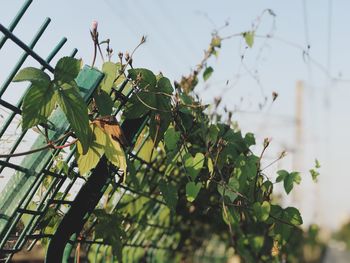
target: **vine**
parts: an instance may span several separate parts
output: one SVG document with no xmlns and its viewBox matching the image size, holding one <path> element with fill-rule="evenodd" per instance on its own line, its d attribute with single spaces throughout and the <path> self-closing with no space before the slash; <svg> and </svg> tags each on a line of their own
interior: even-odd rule
<svg viewBox="0 0 350 263">
<path fill-rule="evenodd" d="M 209 80 L 214 68 L 207 66 L 208 59 L 221 48 L 223 38 L 215 33 L 202 61 L 192 73 L 173 85 L 167 77 L 143 68 L 132 68 L 132 55 L 119 53 L 119 62 L 104 62 L 102 68 L 105 76 L 89 105 L 85 104 L 75 80 L 81 68 L 82 60 L 66 57 L 59 60 L 56 66 L 53 79 L 41 70 L 32 67 L 23 69 L 17 74 L 13 81 L 30 81 L 32 85 L 25 95 L 22 110 L 22 128 L 48 127 L 50 114 L 59 107 L 64 113 L 72 130 L 54 143 L 47 137 L 48 144 L 34 151 L 50 148 L 63 148 L 76 144 L 76 159 L 80 175 L 87 178 L 104 154 L 112 167 L 116 167 L 123 175 L 123 182 L 114 182 L 106 196 L 111 200 L 113 185 L 127 190 L 123 195 L 123 201 L 110 206 L 106 204 L 94 212 L 95 223 L 89 222 L 97 238 L 112 246 L 113 253 L 119 261 L 123 260 L 123 248 L 127 246 L 132 227 L 140 231 L 145 224 L 140 213 L 146 213 L 154 204 L 163 205 L 159 210 L 162 215 L 159 225 L 175 236 L 171 252 L 184 258 L 205 245 L 205 241 L 216 235 L 245 262 L 270 262 L 293 261 L 300 256 L 292 242 L 296 243 L 295 233 L 301 233 L 302 218 L 297 208 L 280 206 L 273 198 L 275 183 L 283 182 L 286 194 L 290 194 L 296 184 L 301 182 L 300 173 L 280 170 L 275 181 L 270 180 L 263 172 L 266 167 L 261 167 L 261 161 L 270 144 L 268 139 L 264 139 L 262 152 L 256 155 L 251 149 L 256 143 L 253 133 L 244 134 L 230 123 L 222 123 L 220 114 L 215 112 L 215 118 L 207 112 L 207 107 L 193 94 L 201 74 L 204 81 Z M 142 148 L 134 157 L 141 163 L 148 163 L 147 168 L 136 171 L 135 166 L 126 156 L 133 154 L 132 148 L 114 115 L 115 109 L 120 106 L 115 94 L 122 82 L 131 93 L 123 106 L 121 120 L 147 118 L 148 125 L 141 134 L 134 148 Z M 102 54 L 98 40 L 97 22 L 91 31 L 94 46 L 93 67 L 95 63 L 97 50 Z M 255 34 L 255 30 L 240 33 L 249 47 L 253 46 Z M 59 216 L 53 210 L 41 224 L 42 229 L 54 227 L 49 219 Z M 76 137 L 72 142 L 62 146 L 57 145 L 68 136 Z M 91 235 L 87 227 L 78 239 L 82 242 Z M 146 179 L 146 174 L 153 169 L 159 171 L 154 178 Z M 108 39 L 107 55 L 110 61 L 112 51 Z M 318 173 L 314 168 L 311 174 L 316 181 Z M 284 157 L 283 153 L 273 164 Z M 146 41 L 143 37 L 138 47 Z M 0 158 L 9 157 L 1 154 Z"/>
</svg>

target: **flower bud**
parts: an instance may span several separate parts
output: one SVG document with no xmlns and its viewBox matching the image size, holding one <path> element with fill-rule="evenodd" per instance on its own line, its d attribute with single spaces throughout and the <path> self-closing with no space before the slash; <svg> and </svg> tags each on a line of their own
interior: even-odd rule
<svg viewBox="0 0 350 263">
<path fill-rule="evenodd" d="M 155 116 L 155 120 L 158 126 L 159 124 L 160 126 L 161 118 L 160 114 L 156 114 Z"/>
<path fill-rule="evenodd" d="M 92 23 L 92 32 L 95 33 L 97 32 L 98 23 L 95 19 Z"/>
</svg>

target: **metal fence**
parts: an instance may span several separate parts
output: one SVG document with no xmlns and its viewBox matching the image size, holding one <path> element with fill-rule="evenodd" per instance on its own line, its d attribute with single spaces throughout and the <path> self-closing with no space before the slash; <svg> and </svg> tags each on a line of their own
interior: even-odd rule
<svg viewBox="0 0 350 263">
<path fill-rule="evenodd" d="M 0 174 L 4 183 L 0 182 L 3 188 L 0 194 L 0 255 L 2 260 L 8 263 L 16 252 L 32 249 L 39 239 L 42 244 L 48 243 L 46 262 L 68 261 L 70 258 L 79 256 L 89 261 L 112 262 L 116 260 L 111 253 L 111 246 L 94 237 L 91 233 L 96 225 L 96 218 L 91 215 L 94 209 L 102 204 L 110 211 L 128 209 L 132 212 L 130 216 L 123 219 L 129 223 L 126 230 L 128 242 L 123 243 L 123 258 L 127 261 L 132 262 L 142 259 L 148 262 L 164 262 L 164 257 L 173 250 L 178 237 L 171 227 L 169 211 L 164 201 L 157 193 L 157 186 L 152 189 L 145 188 L 142 192 L 133 188 L 133 184 L 123 184 L 121 180 L 122 176 L 117 168 L 111 168 L 104 157 L 100 161 L 87 180 L 79 176 L 74 158 L 75 146 L 68 150 L 48 149 L 22 157 L 0 158 Z M 7 42 L 12 42 L 24 52 L 0 88 L 0 107 L 5 112 L 0 119 L 0 144 L 4 143 L 6 134 L 12 133 L 10 146 L 7 153 L 14 154 L 28 148 L 28 143 L 23 141 L 27 136 L 32 149 L 45 145 L 45 136 L 28 131 L 18 131 L 19 127 L 14 127 L 14 120 L 21 119 L 21 106 L 24 96 L 16 97 L 17 102 L 13 103 L 5 97 L 12 85 L 11 81 L 29 56 L 34 59 L 41 65 L 42 70 L 53 72 L 53 67 L 49 64 L 68 40 L 64 37 L 45 59 L 34 51 L 35 46 L 50 23 L 50 18 L 45 19 L 42 25 L 29 44 L 24 43 L 12 33 L 31 4 L 32 0 L 27 0 L 7 28 L 0 23 L 0 30 L 3 35 L 0 41 L 0 52 L 5 52 Z M 144 146 L 149 142 L 148 137 L 147 118 L 122 122 L 122 127 L 131 146 L 127 150 L 128 166 L 138 178 L 137 184 L 153 181 L 156 186 L 162 172 L 162 160 L 158 159 L 150 161 L 143 157 Z M 85 66 L 79 74 L 76 81 L 86 102 L 90 102 L 92 94 L 103 78 L 103 74 L 95 69 Z M 70 129 L 67 121 L 60 109 L 56 109 L 50 118 L 49 137 L 54 140 L 66 133 Z M 132 92 L 128 79 L 117 88 L 113 89 L 111 96 L 115 101 L 114 116 L 120 112 Z M 54 168 L 59 157 L 69 164 L 68 172 Z M 55 227 L 48 232 L 42 230 L 42 223 L 50 224 L 50 220 L 56 220 Z M 78 50 L 74 49 L 70 55 L 75 56 Z M 54 218 L 52 214 L 60 214 L 59 218 Z M 168 218 L 165 225 L 158 222 L 164 222 L 164 218 Z"/>
</svg>

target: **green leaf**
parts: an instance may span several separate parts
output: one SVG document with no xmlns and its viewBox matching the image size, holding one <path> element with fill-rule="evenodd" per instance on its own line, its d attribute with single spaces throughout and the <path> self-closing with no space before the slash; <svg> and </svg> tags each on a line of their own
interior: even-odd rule
<svg viewBox="0 0 350 263">
<path fill-rule="evenodd" d="M 118 74 L 119 68 L 120 70 L 120 65 L 112 62 L 104 62 L 102 66 L 102 71 L 105 75 L 100 85 L 101 89 L 102 90 L 106 92 L 108 94 L 110 93 L 113 86 L 115 80 Z"/>
<path fill-rule="evenodd" d="M 282 220 L 283 221 L 287 222 L 293 225 L 298 226 L 303 224 L 303 220 L 300 214 L 299 210 L 294 207 L 288 207 L 284 209 L 277 205 L 271 205 L 271 215 L 272 215 L 277 218 L 277 222 Z"/>
<path fill-rule="evenodd" d="M 205 160 L 205 156 L 201 153 L 196 153 L 196 154 L 193 160 L 193 165 L 191 171 L 191 176 L 193 180 L 195 179 L 200 172 L 203 166 Z"/>
<path fill-rule="evenodd" d="M 236 161 L 236 168 L 240 168 L 241 170 L 241 175 L 246 178 L 255 178 L 256 175 L 258 170 L 258 166 L 257 168 L 259 158 L 253 155 L 249 156 L 240 155 L 238 159 Z"/>
<path fill-rule="evenodd" d="M 218 36 L 214 36 L 211 41 L 211 46 L 220 48 L 221 46 L 221 38 Z"/>
<path fill-rule="evenodd" d="M 315 168 L 317 169 L 321 168 L 320 161 L 319 163 L 318 159 L 315 159 Z"/>
<path fill-rule="evenodd" d="M 121 216 L 116 213 L 112 214 L 108 214 L 103 210 L 99 209 L 94 211 L 94 213 L 98 219 L 98 223 L 95 228 L 95 234 L 96 238 L 102 238 L 105 243 L 111 245 L 112 249 L 113 255 L 117 257 L 118 262 L 122 262 L 122 253 L 123 245 L 122 241 L 125 239 L 126 235 L 123 229 L 122 224 Z"/>
<path fill-rule="evenodd" d="M 188 182 L 186 185 L 186 197 L 189 202 L 193 202 L 196 198 L 202 186 L 201 182 L 196 184 L 195 182 Z"/>
<path fill-rule="evenodd" d="M 247 133 L 244 138 L 244 140 L 247 145 L 247 147 L 249 147 L 256 144 L 255 138 L 253 133 Z"/>
<path fill-rule="evenodd" d="M 264 236 L 253 236 L 255 237 L 250 237 L 249 239 L 249 243 L 251 247 L 252 247 L 254 252 L 257 253 L 261 250 L 264 244 Z"/>
<path fill-rule="evenodd" d="M 269 217 L 270 212 L 271 208 L 271 207 L 269 203 L 270 202 L 264 201 L 262 204 L 258 202 L 254 203 L 253 206 L 254 215 L 257 219 L 258 221 L 262 221 L 262 222 L 266 221 Z"/>
<path fill-rule="evenodd" d="M 297 172 L 288 173 L 288 172 L 284 170 L 281 170 L 277 172 L 279 176 L 276 178 L 276 182 L 280 182 L 283 181 L 284 183 L 284 187 L 287 194 L 289 194 L 292 189 L 293 189 L 294 185 L 294 183 L 299 184 L 300 184 L 301 180 L 300 174 Z"/>
<path fill-rule="evenodd" d="M 180 138 L 180 132 L 174 131 L 176 130 L 172 127 L 166 131 L 164 135 L 164 139 L 165 145 L 169 151 L 171 151 L 177 148 L 177 145 Z"/>
<path fill-rule="evenodd" d="M 94 94 L 94 98 L 96 103 L 96 105 L 100 114 L 100 115 L 104 116 L 107 115 L 111 115 L 114 103 L 108 93 L 102 90 L 97 94 Z"/>
<path fill-rule="evenodd" d="M 142 103 L 140 103 L 138 97 L 134 94 L 128 101 L 125 106 L 123 113 L 123 116 L 127 119 L 134 119 L 139 118 L 145 115 L 149 112 L 150 109 L 145 105 Z"/>
<path fill-rule="evenodd" d="M 123 149 L 118 141 L 113 139 L 110 135 L 106 135 L 105 154 L 107 158 L 110 162 L 121 170 L 126 174 L 127 165 L 127 163 L 125 153 Z M 125 174 L 124 175 L 124 180 L 126 179 L 125 176 L 127 175 Z"/>
<path fill-rule="evenodd" d="M 54 109 L 57 101 L 57 97 L 55 95 L 53 88 L 50 86 L 39 85 L 41 86 L 32 85 L 26 94 L 23 101 L 22 112 L 22 126 L 23 130 L 28 129 L 40 123 L 46 123 L 47 119 L 50 115 Z"/>
<path fill-rule="evenodd" d="M 310 173 L 312 177 L 312 179 L 315 183 L 316 181 L 317 183 L 318 177 L 320 174 L 318 170 L 321 166 L 318 160 L 316 158 L 315 161 L 315 168 L 309 170 Z"/>
<path fill-rule="evenodd" d="M 40 221 L 38 225 L 39 228 L 41 229 L 45 229 L 45 233 L 47 233 L 45 228 L 48 227 L 54 227 L 59 221 L 60 215 L 59 217 L 58 211 L 51 207 L 49 207 L 47 212 L 46 212 L 44 216 Z"/>
<path fill-rule="evenodd" d="M 103 155 L 105 151 L 105 147 L 107 139 L 107 135 L 100 128 L 95 125 L 92 125 L 93 140 L 86 153 L 84 155 L 83 153 L 83 149 L 82 145 L 80 141 L 77 142 L 77 150 L 76 154 L 77 162 L 80 174 L 84 175 L 92 169 L 95 168 L 98 163 L 100 159 Z"/>
<path fill-rule="evenodd" d="M 191 156 L 192 155 L 188 153 L 184 155 L 185 165 L 186 170 L 193 181 L 194 181 L 204 165 L 205 157 L 202 153 L 197 153 L 194 158 Z"/>
<path fill-rule="evenodd" d="M 60 81 L 66 83 L 68 83 L 72 81 L 76 78 L 79 73 L 82 64 L 82 60 L 80 60 L 70 57 L 62 57 L 57 63 L 54 72 L 54 78 L 56 81 Z"/>
<path fill-rule="evenodd" d="M 61 159 L 59 160 L 57 160 L 56 167 L 58 171 L 62 171 L 65 175 L 70 176 L 69 172 L 68 174 L 69 168 L 68 163 L 65 161 Z"/>
<path fill-rule="evenodd" d="M 177 188 L 173 185 L 170 183 L 168 183 L 164 180 L 160 180 L 159 184 L 160 190 L 162 194 L 165 201 L 170 209 L 174 211 L 176 207 L 178 199 Z"/>
<path fill-rule="evenodd" d="M 314 169 L 310 169 L 309 171 L 312 177 L 312 180 L 315 182 L 317 182 L 318 176 L 321 174 L 319 172 Z"/>
<path fill-rule="evenodd" d="M 169 119 L 171 116 L 171 97 L 170 99 L 171 92 L 170 88 L 164 83 L 168 82 L 166 78 L 161 78 L 160 83 L 164 86 L 162 91 L 159 87 L 154 86 L 147 89 L 136 92 L 133 94 L 127 103 L 124 110 L 124 116 L 129 119 L 139 118 L 147 114 L 150 110 L 157 113 L 162 115 L 163 119 Z"/>
<path fill-rule="evenodd" d="M 247 45 L 248 45 L 251 49 L 254 43 L 255 31 L 247 31 L 249 32 L 245 32 L 244 31 L 243 36 L 245 39 Z"/>
<path fill-rule="evenodd" d="M 237 192 L 238 192 L 239 187 L 239 183 L 237 179 L 235 178 L 230 178 L 230 179 L 227 185 L 225 182 L 225 185 L 219 184 L 217 186 L 218 191 L 223 197 L 225 196 L 229 198 L 231 202 L 234 202 L 238 196 Z"/>
<path fill-rule="evenodd" d="M 282 240 L 287 240 L 289 237 L 293 228 L 294 227 L 288 224 L 291 224 L 297 226 L 301 225 L 303 222 L 300 213 L 297 209 L 293 207 L 289 207 L 285 209 L 284 209 L 277 205 L 271 205 L 271 222 L 275 223 L 274 233 L 280 236 Z"/>
<path fill-rule="evenodd" d="M 214 167 L 213 162 L 211 158 L 208 158 L 208 170 L 210 174 L 211 175 L 212 175 L 214 171 Z"/>
<path fill-rule="evenodd" d="M 273 189 L 273 183 L 271 181 L 267 180 L 261 185 L 261 190 L 263 195 L 269 196 L 272 193 Z"/>
<path fill-rule="evenodd" d="M 139 151 L 137 155 L 140 158 L 147 162 L 149 162 L 151 158 L 152 149 L 154 145 L 153 141 L 149 138 L 143 143 L 143 145 Z M 152 156 L 152 160 L 153 160 L 157 157 L 154 153 Z"/>
<path fill-rule="evenodd" d="M 33 67 L 28 67 L 19 71 L 13 79 L 13 82 L 29 81 L 37 86 L 44 88 L 45 86 L 47 89 L 50 84 L 50 76 L 41 70 Z"/>
<path fill-rule="evenodd" d="M 128 70 L 129 77 L 134 81 L 138 81 L 138 86 L 142 89 L 148 89 L 153 88 L 156 86 L 157 82 L 156 76 L 153 73 L 153 72 L 147 69 L 141 68 L 135 68 L 137 69 L 132 69 Z"/>
<path fill-rule="evenodd" d="M 285 170 L 279 170 L 278 172 L 277 170 L 278 177 L 276 179 L 276 183 L 283 181 L 284 181 L 284 180 L 289 173 Z"/>
<path fill-rule="evenodd" d="M 233 225 L 235 226 L 239 224 L 240 222 L 240 215 L 238 211 L 234 208 L 231 206 L 226 206 L 225 208 L 227 209 L 222 209 L 222 217 L 224 221 L 227 225 Z M 226 210 L 226 212 L 224 211 Z"/>
<path fill-rule="evenodd" d="M 174 90 L 169 79 L 165 77 L 161 77 L 158 81 L 157 84 L 158 90 L 161 92 L 163 92 L 170 95 L 172 94 Z"/>
<path fill-rule="evenodd" d="M 294 183 L 299 184 L 300 184 L 301 180 L 300 174 L 297 172 L 292 172 L 285 178 L 284 183 L 284 187 L 287 194 L 289 194 L 292 189 L 293 189 Z"/>
<path fill-rule="evenodd" d="M 232 176 L 229 180 L 228 185 L 229 189 L 231 189 L 233 191 L 238 191 L 239 189 L 239 182 L 237 178 L 233 177 Z"/>
<path fill-rule="evenodd" d="M 212 67 L 207 67 L 203 73 L 203 77 L 204 81 L 207 81 L 211 76 L 213 72 L 214 71 Z"/>
<path fill-rule="evenodd" d="M 271 205 L 271 223 L 274 223 L 274 226 L 272 230 L 273 231 L 274 239 L 278 240 L 282 240 L 287 241 L 291 233 L 291 231 L 293 227 L 281 221 L 284 221 L 284 210 L 278 205 Z"/>
<path fill-rule="evenodd" d="M 207 141 L 212 143 L 216 143 L 219 132 L 219 130 L 217 126 L 213 124 L 211 125 L 210 125 L 207 135 Z"/>
<path fill-rule="evenodd" d="M 79 93 L 75 82 L 71 82 L 71 84 L 65 83 L 59 87 L 56 91 L 57 95 L 57 100 L 59 105 L 66 116 L 73 130 L 80 141 L 84 150 L 83 152 L 86 153 L 91 139 L 91 130 L 89 124 L 88 110 L 86 105 L 83 99 Z"/>
<path fill-rule="evenodd" d="M 238 197 L 237 193 L 229 189 L 229 187 L 225 186 L 225 187 L 219 184 L 218 184 L 217 188 L 219 193 L 221 194 L 221 196 L 229 198 L 230 201 L 233 202 L 234 202 L 237 197 Z"/>
<path fill-rule="evenodd" d="M 294 225 L 302 225 L 303 223 L 302 217 L 301 216 L 299 210 L 293 207 L 286 207 L 288 208 L 284 209 L 284 214 L 283 219 L 290 223 Z"/>
</svg>

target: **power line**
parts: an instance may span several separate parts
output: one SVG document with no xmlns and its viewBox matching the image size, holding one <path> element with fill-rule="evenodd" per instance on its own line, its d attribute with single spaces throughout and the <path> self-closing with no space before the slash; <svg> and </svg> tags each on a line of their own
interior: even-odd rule
<svg viewBox="0 0 350 263">
<path fill-rule="evenodd" d="M 332 31 L 333 5 L 333 0 L 328 0 L 328 33 L 327 40 L 328 38 L 327 45 L 327 69 L 330 73 L 331 69 L 331 53 L 332 35 Z"/>
<path fill-rule="evenodd" d="M 182 35 L 181 39 L 184 41 L 180 41 L 183 46 L 188 50 L 188 54 L 194 59 L 196 58 L 194 54 L 195 53 L 197 49 L 196 50 L 195 46 L 192 41 L 192 38 L 189 38 L 186 32 L 182 30 L 181 26 L 177 26 L 179 25 L 175 18 L 173 13 L 171 9 L 165 7 L 163 1 L 159 1 L 159 2 L 156 6 L 158 7 L 161 12 L 160 12 L 166 19 L 167 20 L 171 19 L 171 23 L 170 24 L 178 30 L 178 32 Z M 196 60 L 195 64 L 197 62 Z"/>
<path fill-rule="evenodd" d="M 311 47 L 310 43 L 309 28 L 308 13 L 306 0 L 302 0 L 303 16 L 304 29 L 304 33 L 306 45 L 307 48 L 306 49 L 307 55 L 310 56 L 309 52 Z M 309 59 L 307 62 L 308 80 L 310 82 L 312 82 L 312 69 L 311 64 Z"/>
<path fill-rule="evenodd" d="M 137 1 L 136 6 L 139 8 L 132 8 L 128 9 L 128 14 L 136 14 L 132 16 L 134 20 L 142 19 L 142 22 L 138 24 L 146 25 L 147 24 L 151 26 L 152 32 L 157 33 L 160 37 L 156 38 L 161 44 L 160 46 L 154 54 L 156 56 L 161 57 L 165 55 L 168 57 L 171 57 L 171 59 L 167 59 L 167 63 L 175 64 L 177 66 L 174 68 L 181 68 L 184 64 L 182 60 L 184 56 L 179 56 L 178 51 L 178 45 L 173 44 L 176 42 L 176 38 L 170 38 L 160 29 L 159 24 L 153 20 L 154 15 L 152 14 L 150 15 L 147 13 L 148 7 L 143 5 L 143 1 Z M 160 51 L 169 48 L 164 48 L 171 46 L 171 49 L 176 52 L 166 52 L 160 53 Z"/>
<path fill-rule="evenodd" d="M 138 16 L 133 14 L 132 10 L 128 6 L 124 4 L 124 1 L 120 1 L 119 4 L 119 8 L 117 9 L 113 3 L 115 3 L 109 0 L 104 0 L 104 2 L 108 8 L 111 14 L 115 17 L 125 26 L 132 32 L 134 36 L 138 36 L 139 37 L 144 33 L 145 29 L 144 23 L 140 23 L 138 19 L 137 18 Z M 159 49 L 157 49 L 152 45 L 147 45 L 147 47 L 151 53 L 153 61 L 157 61 L 160 65 L 162 65 L 167 62 L 169 66 L 174 69 L 175 68 L 173 64 L 170 59 L 165 59 L 164 56 L 159 56 Z M 132 19 L 132 23 L 128 21 L 131 21 L 128 19 Z M 144 31 L 141 34 L 140 31 Z"/>
</svg>

